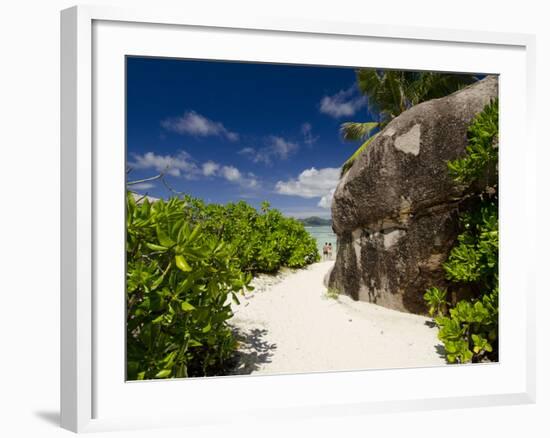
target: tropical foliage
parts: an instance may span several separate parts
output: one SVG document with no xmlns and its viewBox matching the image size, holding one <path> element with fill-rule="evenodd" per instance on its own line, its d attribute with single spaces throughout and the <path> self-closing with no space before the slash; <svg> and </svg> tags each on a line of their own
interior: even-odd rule
<svg viewBox="0 0 550 438">
<path fill-rule="evenodd" d="M 456 181 L 463 184 L 477 184 L 480 188 L 475 198 L 467 200 L 467 206 L 461 216 L 461 233 L 458 237 L 457 242 L 443 266 L 448 280 L 458 288 L 467 289 L 474 298 L 460 301 L 448 311 L 447 291 L 432 287 L 426 291 L 424 298 L 427 303 L 430 315 L 437 315 L 434 320 L 439 328 L 439 339 L 443 342 L 449 362 L 467 363 L 498 359 L 498 185 L 479 184 L 487 181 L 487 172 L 497 172 L 498 158 L 498 102 L 493 101 L 474 120 L 468 131 L 468 144 L 465 157 L 448 163 L 449 171 Z"/>
<path fill-rule="evenodd" d="M 471 184 L 477 181 L 486 182 L 487 176 L 493 172 L 497 173 L 498 157 L 498 101 L 493 101 L 474 119 L 468 131 L 468 144 L 466 148 L 466 156 L 462 159 L 455 160 L 448 163 L 448 167 L 451 175 L 458 183 Z"/>
<path fill-rule="evenodd" d="M 255 273 L 260 272 L 275 272 L 282 267 L 299 268 L 319 260 L 319 256 L 315 239 L 306 231 L 302 223 L 295 219 L 283 216 L 280 211 L 270 208 L 270 204 L 264 201 L 260 212 L 243 201 L 226 205 L 206 204 L 201 200 L 188 197 L 184 197 L 191 219 L 202 223 L 206 232 L 218 236 L 232 247 L 235 255 L 243 272 Z"/>
<path fill-rule="evenodd" d="M 282 266 L 300 267 L 319 259 L 316 244 L 298 221 L 285 217 L 265 203 L 261 214 L 244 202 L 225 206 L 205 205 L 202 201 L 189 197 L 151 202 L 144 198 L 136 202 L 132 193 L 127 194 L 127 286 L 126 291 L 127 313 L 127 379 L 132 380 L 213 375 L 221 373 L 236 348 L 236 342 L 228 322 L 232 316 L 231 300 L 238 302 L 238 295 L 251 288 L 250 281 L 254 272 L 274 272 Z"/>
<path fill-rule="evenodd" d="M 361 145 L 344 164 L 342 168 L 342 175 L 349 169 L 354 161 L 368 146 L 380 130 L 401 113 L 413 106 L 424 101 L 445 96 L 475 81 L 476 77 L 472 75 L 458 74 L 450 74 L 430 72 L 414 72 L 368 69 L 359 69 L 356 73 L 358 86 L 361 93 L 367 96 L 370 110 L 378 115 L 378 120 L 363 122 L 347 122 L 342 124 L 341 129 L 342 136 L 345 140 L 356 141 L 362 141 Z"/>
</svg>

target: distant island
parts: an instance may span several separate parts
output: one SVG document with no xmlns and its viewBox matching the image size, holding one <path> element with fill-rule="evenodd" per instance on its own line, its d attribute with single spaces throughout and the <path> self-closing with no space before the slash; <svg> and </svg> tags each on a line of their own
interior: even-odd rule
<svg viewBox="0 0 550 438">
<path fill-rule="evenodd" d="M 332 220 L 330 219 L 325 219 L 318 217 L 315 216 L 311 217 L 299 219 L 298 220 L 298 221 L 307 226 L 331 226 L 332 224 Z"/>
</svg>

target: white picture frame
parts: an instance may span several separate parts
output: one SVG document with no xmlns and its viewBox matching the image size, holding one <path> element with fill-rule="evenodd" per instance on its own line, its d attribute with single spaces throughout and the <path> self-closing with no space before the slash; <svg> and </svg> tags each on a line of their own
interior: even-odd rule
<svg viewBox="0 0 550 438">
<path fill-rule="evenodd" d="M 535 144 L 533 132 L 535 38 L 530 35 L 403 27 L 359 23 L 321 22 L 295 18 L 249 17 L 228 20 L 215 14 L 201 15 L 189 10 L 179 11 L 123 9 L 80 5 L 61 12 L 61 427 L 77 432 L 230 422 L 249 417 L 257 419 L 294 418 L 316 416 L 529 403 L 535 401 L 535 346 L 534 273 L 529 260 L 536 233 L 518 236 L 518 231 L 536 230 L 535 220 L 523 206 L 535 205 Z M 123 380 L 121 340 L 124 336 L 123 285 L 123 245 L 117 245 L 124 234 L 121 218 L 123 213 L 124 173 L 124 121 L 120 112 L 124 97 L 124 77 L 120 69 L 125 55 L 159 56 L 252 61 L 367 66 L 441 70 L 501 74 L 501 286 L 501 359 L 498 364 L 416 369 L 380 370 L 255 377 L 231 377 L 131 383 Z M 351 62 L 351 51 L 364 46 L 372 49 L 373 59 Z M 120 294 L 105 295 L 105 284 L 112 285 Z M 192 403 L 177 398 L 184 387 Z M 506 172 L 514 164 L 514 175 Z M 521 139 L 521 148 L 512 148 Z M 120 184 L 120 192 L 111 188 Z"/>
</svg>

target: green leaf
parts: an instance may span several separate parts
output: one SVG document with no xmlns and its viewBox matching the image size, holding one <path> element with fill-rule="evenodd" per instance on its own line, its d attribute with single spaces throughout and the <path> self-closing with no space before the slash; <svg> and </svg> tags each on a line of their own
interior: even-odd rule
<svg viewBox="0 0 550 438">
<path fill-rule="evenodd" d="M 146 242 L 145 245 L 150 249 L 154 251 L 164 251 L 168 250 L 168 248 L 164 246 L 158 245 L 152 243 Z"/>
<path fill-rule="evenodd" d="M 211 325 L 209 324 L 208 324 L 202 329 L 202 333 L 208 333 L 211 329 Z"/>
<path fill-rule="evenodd" d="M 176 375 L 177 378 L 188 377 L 188 374 L 187 367 L 183 362 L 178 368 Z"/>
<path fill-rule="evenodd" d="M 156 231 L 157 237 L 161 245 L 168 248 L 168 247 L 172 247 L 175 243 L 175 242 L 171 240 L 168 236 L 160 227 L 161 226 L 157 226 Z"/>
<path fill-rule="evenodd" d="M 176 265 L 181 271 L 188 272 L 192 271 L 192 269 L 188 264 L 184 257 L 181 255 L 176 255 L 175 258 Z"/>
<path fill-rule="evenodd" d="M 160 371 L 155 375 L 155 378 L 165 378 L 170 376 L 171 372 L 171 370 L 169 369 L 164 369 Z"/>
<path fill-rule="evenodd" d="M 189 242 L 193 242 L 201 230 L 201 228 L 200 224 L 199 224 L 195 226 L 188 239 Z"/>
<path fill-rule="evenodd" d="M 187 301 L 183 301 L 181 304 L 181 307 L 183 311 L 188 312 L 195 310 L 196 308 L 188 302 Z"/>
<path fill-rule="evenodd" d="M 157 324 L 161 322 L 162 322 L 163 318 L 164 318 L 164 314 L 161 314 L 161 315 L 152 320 L 153 325 L 154 324 Z"/>
</svg>

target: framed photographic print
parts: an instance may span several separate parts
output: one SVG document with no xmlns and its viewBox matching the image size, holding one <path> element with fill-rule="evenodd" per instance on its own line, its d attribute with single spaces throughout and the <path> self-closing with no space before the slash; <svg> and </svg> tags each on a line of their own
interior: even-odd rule
<svg viewBox="0 0 550 438">
<path fill-rule="evenodd" d="M 62 427 L 77 431 L 219 423 L 245 418 L 299 417 L 532 402 L 534 398 L 534 317 L 529 256 L 537 227 L 526 206 L 534 203 L 533 143 L 531 126 L 534 40 L 531 36 L 278 19 L 224 21 L 222 17 L 76 6 L 62 12 Z"/>
</svg>

